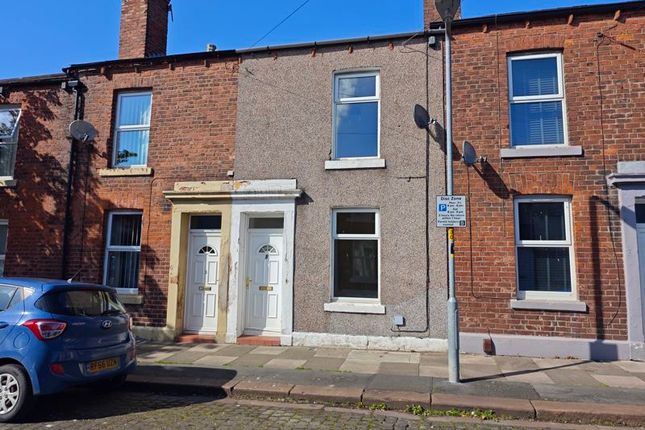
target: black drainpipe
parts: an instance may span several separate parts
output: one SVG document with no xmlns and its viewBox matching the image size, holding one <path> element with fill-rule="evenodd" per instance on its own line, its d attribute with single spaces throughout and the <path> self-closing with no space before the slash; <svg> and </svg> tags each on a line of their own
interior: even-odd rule
<svg viewBox="0 0 645 430">
<path fill-rule="evenodd" d="M 74 175 L 77 162 L 76 158 L 78 141 L 70 136 L 70 152 L 68 170 L 65 210 L 62 251 L 62 256 L 61 279 L 65 279 L 68 274 L 69 264 L 69 250 L 70 234 L 72 227 L 72 199 Z M 75 79 L 63 83 L 62 88 L 66 91 L 74 94 L 74 113 L 73 120 L 83 119 L 84 96 L 83 95 L 85 87 L 80 80 Z"/>
</svg>

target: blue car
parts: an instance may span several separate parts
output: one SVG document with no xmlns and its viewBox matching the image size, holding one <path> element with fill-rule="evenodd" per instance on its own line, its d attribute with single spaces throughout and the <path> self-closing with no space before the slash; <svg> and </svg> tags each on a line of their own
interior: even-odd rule
<svg viewBox="0 0 645 430">
<path fill-rule="evenodd" d="M 104 286 L 62 281 L 36 279 L 0 278 L 0 422 L 12 421 L 24 417 L 34 403 L 36 396 L 57 393 L 71 386 L 101 381 L 108 385 L 119 386 L 136 366 L 136 354 L 135 339 L 131 331 L 131 321 L 122 304 L 118 300 L 114 289 Z"/>
</svg>

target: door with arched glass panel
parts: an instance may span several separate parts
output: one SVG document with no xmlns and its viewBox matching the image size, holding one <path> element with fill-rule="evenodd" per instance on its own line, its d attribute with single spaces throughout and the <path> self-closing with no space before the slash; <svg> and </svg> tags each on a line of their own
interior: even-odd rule
<svg viewBox="0 0 645 430">
<path fill-rule="evenodd" d="M 219 277 L 220 237 L 219 233 L 191 232 L 190 239 L 187 278 L 185 318 L 185 330 L 197 332 L 215 332 L 217 328 L 217 298 Z"/>
<path fill-rule="evenodd" d="M 246 284 L 247 288 L 246 309 L 246 326 L 245 331 L 251 333 L 279 333 L 281 328 L 281 318 L 280 305 L 282 285 L 283 238 L 281 230 L 251 230 L 247 252 L 247 273 Z"/>
</svg>

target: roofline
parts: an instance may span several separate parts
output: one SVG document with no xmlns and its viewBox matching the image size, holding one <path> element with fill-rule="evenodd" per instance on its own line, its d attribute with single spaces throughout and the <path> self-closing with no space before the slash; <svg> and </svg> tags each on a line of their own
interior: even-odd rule
<svg viewBox="0 0 645 430">
<path fill-rule="evenodd" d="M 27 77 L 15 78 L 4 79 L 0 80 L 0 86 L 8 85 L 15 86 L 22 86 L 45 85 L 57 85 L 67 80 L 67 75 L 63 73 L 54 74 L 31 76 Z"/>
<path fill-rule="evenodd" d="M 636 0 L 616 3 L 606 3 L 594 5 L 584 5 L 522 12 L 514 12 L 501 14 L 497 14 L 456 20 L 452 23 L 453 28 L 460 28 L 478 25 L 501 23 L 506 23 L 518 21 L 546 19 L 566 15 L 576 15 L 584 14 L 586 15 L 609 12 L 614 12 L 618 10 L 624 11 L 645 10 L 645 0 Z M 430 29 L 436 29 L 443 26 L 443 22 L 439 22 L 430 23 Z"/>
<path fill-rule="evenodd" d="M 332 46 L 353 43 L 359 43 L 380 42 L 395 39 L 405 39 L 417 36 L 425 36 L 429 34 L 440 34 L 436 30 L 426 31 L 421 30 L 417 32 L 411 32 L 371 36 L 298 43 L 238 49 L 209 52 L 208 51 L 183 54 L 179 54 L 155 57 L 128 59 L 121 59 L 90 63 L 73 64 L 62 70 L 66 73 L 70 73 L 90 69 L 126 65 L 150 65 L 195 60 L 204 60 L 234 57 L 236 58 L 246 54 L 259 53 L 272 51 Z"/>
</svg>

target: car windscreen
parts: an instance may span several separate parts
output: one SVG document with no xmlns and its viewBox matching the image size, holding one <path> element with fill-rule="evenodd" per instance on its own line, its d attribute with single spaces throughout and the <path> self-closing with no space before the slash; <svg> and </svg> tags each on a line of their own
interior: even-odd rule
<svg viewBox="0 0 645 430">
<path fill-rule="evenodd" d="M 118 300 L 114 292 L 98 289 L 85 289 L 77 289 L 61 290 L 46 294 L 35 303 L 36 307 L 44 311 L 54 314 L 70 316 L 96 316 L 115 315 L 125 313 L 124 307 Z"/>
<path fill-rule="evenodd" d="M 6 310 L 12 303 L 13 299 L 17 292 L 18 288 L 9 286 L 0 285 L 0 311 Z"/>
</svg>

